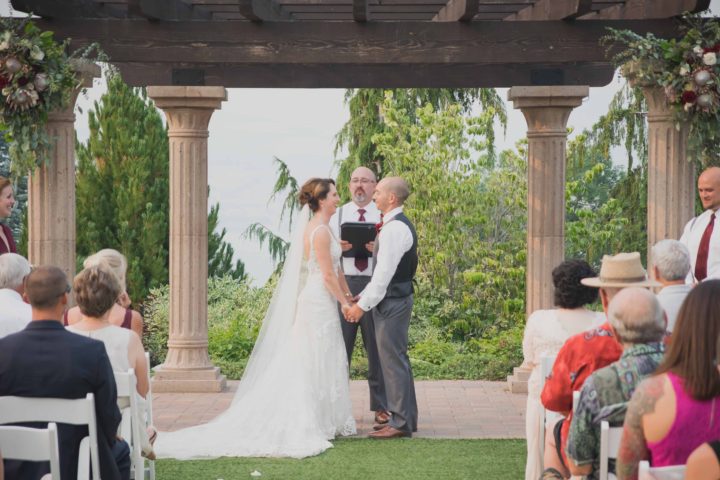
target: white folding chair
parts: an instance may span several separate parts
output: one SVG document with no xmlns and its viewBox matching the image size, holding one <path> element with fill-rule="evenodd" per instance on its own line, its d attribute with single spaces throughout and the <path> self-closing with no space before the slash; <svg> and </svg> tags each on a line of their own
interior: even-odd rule
<svg viewBox="0 0 720 480">
<path fill-rule="evenodd" d="M 649 461 L 641 461 L 639 464 L 639 480 L 681 480 L 685 479 L 685 475 L 686 465 L 678 465 L 662 467 L 650 467 Z"/>
<path fill-rule="evenodd" d="M 546 356 L 541 358 L 540 369 L 541 380 L 540 391 L 542 392 L 546 379 L 550 374 L 555 361 L 556 356 Z M 541 429 L 540 444 L 540 458 L 544 459 L 545 440 L 546 430 L 545 432 L 546 418 L 546 411 L 541 401 L 540 408 Z"/>
<path fill-rule="evenodd" d="M 92 464 L 92 478 L 96 480 L 100 479 L 98 448 L 97 426 L 94 403 L 94 397 L 93 393 L 88 393 L 84 399 L 67 399 L 8 396 L 0 397 L 0 424 L 28 422 L 53 422 L 76 425 L 87 425 L 89 434 L 81 441 L 78 459 L 78 480 L 86 480 L 90 478 L 90 468 Z"/>
<path fill-rule="evenodd" d="M 118 372 L 114 372 L 117 389 L 117 397 L 119 405 L 124 405 L 121 409 L 122 419 L 120 424 L 118 433 L 128 444 L 130 448 L 131 471 L 134 479 L 139 480 L 144 478 L 144 463 L 141 452 L 140 428 L 144 428 L 138 421 L 140 414 L 136 391 L 137 382 L 134 369 L 130 368 L 126 373 Z"/>
<path fill-rule="evenodd" d="M 147 376 L 149 388 L 146 398 L 146 417 L 145 428 L 153 425 L 152 398 L 150 375 L 151 368 L 150 355 L 146 350 L 145 357 L 147 364 Z M 155 462 L 151 460 L 147 460 L 146 477 L 150 480 L 155 480 Z"/>
<path fill-rule="evenodd" d="M 623 428 L 622 426 L 618 427 L 610 427 L 608 421 L 602 421 L 601 424 L 600 449 L 600 467 L 599 480 L 616 479 L 615 475 L 609 475 L 609 459 L 617 459 Z"/>
<path fill-rule="evenodd" d="M 28 461 L 50 461 L 50 473 L 53 479 L 60 479 L 60 468 L 57 429 L 57 424 L 51 421 L 46 429 L 12 426 L 0 426 L 0 449 L 4 459 Z"/>
</svg>

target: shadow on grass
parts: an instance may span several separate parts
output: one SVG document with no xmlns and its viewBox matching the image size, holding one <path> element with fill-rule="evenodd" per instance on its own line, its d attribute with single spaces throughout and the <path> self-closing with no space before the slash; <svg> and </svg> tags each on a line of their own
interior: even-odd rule
<svg viewBox="0 0 720 480">
<path fill-rule="evenodd" d="M 229 458 L 189 461 L 163 460 L 157 462 L 157 479 L 162 480 L 219 480 L 252 479 L 251 472 L 257 471 L 262 474 L 256 480 L 296 479 L 309 480 L 354 480 L 469 479 L 518 479 L 523 477 L 525 461 L 525 440 L 447 440 L 407 439 L 384 441 L 364 439 L 342 439 L 334 442 L 335 447 L 318 456 L 300 460 L 261 458 Z"/>
</svg>

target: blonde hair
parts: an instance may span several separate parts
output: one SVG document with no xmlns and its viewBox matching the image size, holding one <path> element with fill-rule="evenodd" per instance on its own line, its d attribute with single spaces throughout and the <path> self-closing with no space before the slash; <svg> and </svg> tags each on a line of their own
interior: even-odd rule
<svg viewBox="0 0 720 480">
<path fill-rule="evenodd" d="M 110 271 L 116 276 L 121 288 L 121 293 L 127 290 L 126 281 L 127 261 L 125 256 L 118 251 L 113 249 L 107 248 L 108 249 L 103 249 L 86 258 L 83 264 L 85 269 L 96 266 L 102 267 Z"/>
</svg>

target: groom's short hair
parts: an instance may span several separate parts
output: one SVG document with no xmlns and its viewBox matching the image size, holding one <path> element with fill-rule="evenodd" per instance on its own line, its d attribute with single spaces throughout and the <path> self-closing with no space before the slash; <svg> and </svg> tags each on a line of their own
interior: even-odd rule
<svg viewBox="0 0 720 480">
<path fill-rule="evenodd" d="M 387 183 L 387 187 L 397 198 L 400 204 L 403 204 L 410 194 L 409 187 L 407 183 L 403 178 L 398 176 L 388 177 L 384 179 Z"/>
</svg>

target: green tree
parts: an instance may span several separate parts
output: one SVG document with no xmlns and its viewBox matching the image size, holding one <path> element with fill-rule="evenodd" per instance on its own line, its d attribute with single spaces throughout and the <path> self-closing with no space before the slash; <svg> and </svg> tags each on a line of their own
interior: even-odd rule
<svg viewBox="0 0 720 480">
<path fill-rule="evenodd" d="M 487 151 L 488 157 L 493 161 L 495 157 L 494 144 L 496 121 L 506 127 L 506 112 L 503 102 L 494 89 L 421 89 L 351 89 L 346 92 L 345 100 L 350 112 L 350 118 L 336 136 L 335 155 L 347 149 L 348 156 L 339 162 L 338 183 L 338 191 L 347 197 L 347 183 L 353 170 L 359 166 L 367 166 L 383 177 L 387 169 L 384 155 L 378 151 L 373 139 L 374 135 L 387 132 L 388 126 L 384 120 L 382 108 L 386 95 L 391 94 L 397 107 L 404 110 L 410 121 L 416 121 L 415 113 L 418 108 L 429 105 L 436 110 L 442 110 L 451 106 L 466 114 L 478 106 L 486 113 L 478 126 L 489 140 Z"/>
<path fill-rule="evenodd" d="M 128 260 L 127 284 L 130 295 L 137 302 L 142 303 L 151 289 L 168 282 L 169 220 L 169 156 L 167 132 L 160 115 L 143 90 L 129 87 L 116 75 L 108 78 L 108 90 L 89 113 L 90 135 L 86 143 L 77 143 L 78 161 L 76 192 L 77 216 L 77 250 L 79 263 L 89 255 L 103 248 L 114 248 L 125 254 Z M 233 248 L 224 240 L 225 230 L 217 232 L 219 205 L 215 205 L 208 215 L 208 269 L 210 276 L 229 275 L 238 280 L 245 279 L 244 265 L 239 261 L 233 265 Z"/>
</svg>

